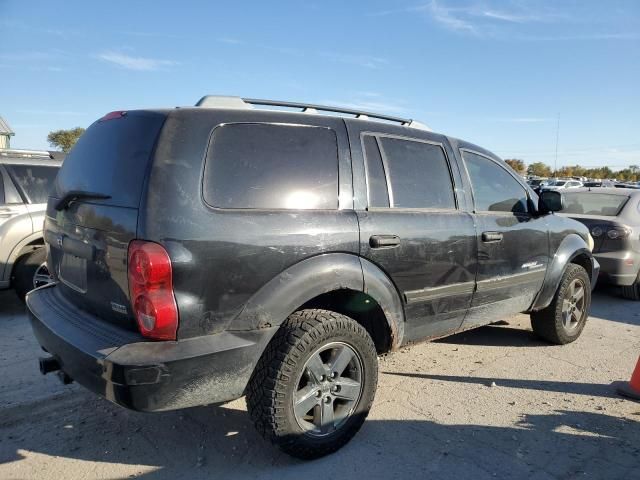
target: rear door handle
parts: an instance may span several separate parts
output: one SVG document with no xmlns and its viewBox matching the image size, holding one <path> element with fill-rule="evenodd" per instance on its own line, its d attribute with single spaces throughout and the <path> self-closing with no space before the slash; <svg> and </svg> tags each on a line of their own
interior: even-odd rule
<svg viewBox="0 0 640 480">
<path fill-rule="evenodd" d="M 486 243 L 494 243 L 501 242 L 503 239 L 503 234 L 499 232 L 496 232 L 490 231 L 488 232 L 483 232 L 482 235 L 482 241 Z"/>
<path fill-rule="evenodd" d="M 400 245 L 400 238 L 396 235 L 374 235 L 370 237 L 369 242 L 371 248 L 395 247 Z"/>
<path fill-rule="evenodd" d="M 9 208 L 0 208 L 0 218 L 10 218 L 14 216 L 18 215 L 19 211 L 13 210 Z"/>
</svg>

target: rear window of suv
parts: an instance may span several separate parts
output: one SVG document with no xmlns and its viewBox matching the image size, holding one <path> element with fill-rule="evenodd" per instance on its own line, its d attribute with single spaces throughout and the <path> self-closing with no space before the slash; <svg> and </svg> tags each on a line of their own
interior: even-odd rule
<svg viewBox="0 0 640 480">
<path fill-rule="evenodd" d="M 102 194 L 111 198 L 100 201 L 110 205 L 138 208 L 148 166 L 157 138 L 166 116 L 160 113 L 140 111 L 131 111 L 122 116 L 107 120 L 95 121 L 80 138 L 66 158 L 55 183 L 54 197 L 60 198 L 72 190 Z"/>
<path fill-rule="evenodd" d="M 59 169 L 57 166 L 19 165 L 8 165 L 6 167 L 15 181 L 27 196 L 30 203 L 35 204 L 46 203 L 49 194 L 52 188 Z"/>
<path fill-rule="evenodd" d="M 215 129 L 210 142 L 205 167 L 203 188 L 205 202 L 219 208 L 268 209 L 338 209 L 338 152 L 336 135 L 333 130 L 325 127 L 273 124 L 239 123 L 222 125 Z"/>
</svg>

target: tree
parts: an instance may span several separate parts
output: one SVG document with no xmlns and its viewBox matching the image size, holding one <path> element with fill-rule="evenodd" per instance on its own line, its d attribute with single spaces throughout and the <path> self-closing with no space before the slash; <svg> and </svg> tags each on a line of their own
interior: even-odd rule
<svg viewBox="0 0 640 480">
<path fill-rule="evenodd" d="M 47 141 L 54 147 L 60 148 L 63 152 L 68 153 L 75 144 L 80 136 L 84 133 L 85 129 L 81 127 L 77 127 L 69 130 L 59 130 L 50 132 L 47 137 Z"/>
<path fill-rule="evenodd" d="M 542 177 L 547 177 L 551 176 L 551 168 L 543 162 L 536 162 L 529 165 L 528 170 L 527 169 L 528 174 L 537 176 Z"/>
<path fill-rule="evenodd" d="M 505 162 L 514 170 L 519 174 L 524 174 L 526 171 L 526 165 L 524 161 L 519 159 L 505 159 Z"/>
</svg>

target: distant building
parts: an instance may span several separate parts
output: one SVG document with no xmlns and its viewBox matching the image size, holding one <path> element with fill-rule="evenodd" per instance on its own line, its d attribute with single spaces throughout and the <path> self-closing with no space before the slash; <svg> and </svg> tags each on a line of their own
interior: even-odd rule
<svg viewBox="0 0 640 480">
<path fill-rule="evenodd" d="M 0 149 L 10 149 L 10 137 L 16 135 L 6 121 L 0 116 Z"/>
</svg>

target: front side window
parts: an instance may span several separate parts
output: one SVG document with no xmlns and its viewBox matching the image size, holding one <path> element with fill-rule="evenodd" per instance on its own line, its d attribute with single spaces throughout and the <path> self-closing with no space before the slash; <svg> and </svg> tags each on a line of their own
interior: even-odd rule
<svg viewBox="0 0 640 480">
<path fill-rule="evenodd" d="M 389 137 L 380 137 L 380 142 L 384 155 L 385 168 L 389 179 L 391 206 L 395 208 L 420 208 L 443 209 L 455 209 L 456 207 L 452 181 L 447 159 L 441 146 L 423 142 Z"/>
<path fill-rule="evenodd" d="M 244 123 L 221 125 L 214 130 L 207 155 L 203 184 L 205 201 L 211 205 L 219 208 L 272 209 L 338 209 L 338 153 L 336 133 L 329 128 L 308 126 Z"/>
<path fill-rule="evenodd" d="M 527 195 L 525 190 L 506 170 L 490 159 L 474 153 L 463 151 L 463 158 L 471 181 L 476 211 L 527 213 Z"/>
<path fill-rule="evenodd" d="M 6 167 L 16 182 L 23 190 L 31 203 L 36 204 L 46 203 L 48 196 L 52 189 L 59 168 L 51 166 L 15 165 L 7 165 Z"/>
</svg>

